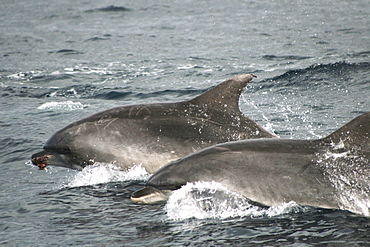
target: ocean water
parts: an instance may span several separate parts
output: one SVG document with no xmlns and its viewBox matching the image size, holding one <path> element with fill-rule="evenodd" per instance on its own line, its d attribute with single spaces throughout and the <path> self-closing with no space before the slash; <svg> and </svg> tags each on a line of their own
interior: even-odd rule
<svg viewBox="0 0 370 247">
<path fill-rule="evenodd" d="M 0 10 L 0 173 L 0 246 L 270 246 L 368 246 L 370 239 L 370 219 L 365 213 L 305 207 L 292 202 L 268 209 L 251 207 L 238 195 L 217 184 L 198 183 L 187 185 L 175 193 L 165 205 L 134 205 L 129 199 L 132 192 L 141 187 L 150 175 L 140 167 L 120 172 L 108 164 L 97 164 L 80 172 L 57 167 L 41 171 L 30 163 L 31 155 L 40 150 L 45 142 L 55 131 L 83 117 L 111 107 L 129 104 L 179 101 L 192 98 L 228 78 L 238 74 L 253 73 L 259 77 L 247 86 L 240 100 L 240 108 L 248 116 L 282 138 L 314 139 L 326 136 L 355 117 L 370 110 L 370 2 L 365 0 L 343 1 L 218 1 L 121 1 L 21 0 L 2 2 Z"/>
</svg>

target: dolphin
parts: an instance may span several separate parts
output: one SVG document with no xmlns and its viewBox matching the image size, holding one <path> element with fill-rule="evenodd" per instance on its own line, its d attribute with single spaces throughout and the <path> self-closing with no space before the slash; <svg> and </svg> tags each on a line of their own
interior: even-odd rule
<svg viewBox="0 0 370 247">
<path fill-rule="evenodd" d="M 147 204 L 165 202 L 171 194 L 171 191 L 178 189 L 189 182 L 203 181 L 220 183 L 232 191 L 239 193 L 255 204 L 266 206 L 277 206 L 290 201 L 305 205 L 324 208 L 347 209 L 345 200 L 349 201 L 360 196 L 370 206 L 370 111 L 359 116 L 325 138 L 310 140 L 278 139 L 277 138 L 244 140 L 218 144 L 199 151 L 166 165 L 153 174 L 147 182 L 144 188 L 133 193 L 131 197 L 132 201 L 139 204 Z"/>
<path fill-rule="evenodd" d="M 130 168 L 135 165 L 140 165 L 145 168 L 147 172 L 152 173 L 169 162 L 178 159 L 203 148 L 219 143 L 251 138 L 266 138 L 277 137 L 244 115 L 239 108 L 239 98 L 243 89 L 255 76 L 251 74 L 243 74 L 231 78 L 223 82 L 191 100 L 174 103 L 157 103 L 122 106 L 100 112 L 75 122 L 56 132 L 46 143 L 42 151 L 32 155 L 32 163 L 42 169 L 49 165 L 60 166 L 80 170 L 96 162 L 111 163 L 122 169 Z"/>
</svg>

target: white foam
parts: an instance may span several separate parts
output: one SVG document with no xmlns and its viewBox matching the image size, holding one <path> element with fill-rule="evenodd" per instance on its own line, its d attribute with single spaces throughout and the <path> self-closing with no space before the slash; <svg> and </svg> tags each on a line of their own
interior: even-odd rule
<svg viewBox="0 0 370 247">
<path fill-rule="evenodd" d="M 294 202 L 285 203 L 277 207 L 263 208 L 256 206 L 250 204 L 247 199 L 239 194 L 230 191 L 221 184 L 214 182 L 196 182 L 194 183 L 189 183 L 173 193 L 170 197 L 165 207 L 168 218 L 172 220 L 182 220 L 194 218 L 199 219 L 211 218 L 216 219 L 222 219 L 240 217 L 249 217 L 253 218 L 258 217 L 270 217 L 290 213 L 295 213 L 305 211 L 305 208 Z"/>
<path fill-rule="evenodd" d="M 187 70 L 191 69 L 195 67 L 195 65 L 187 64 L 188 65 L 178 66 L 177 69 L 180 70 Z"/>
<path fill-rule="evenodd" d="M 82 171 L 74 175 L 71 180 L 67 183 L 65 187 L 74 187 L 94 185 L 99 184 L 120 181 L 147 180 L 150 174 L 146 172 L 145 168 L 140 165 L 139 166 L 135 166 L 125 171 L 120 170 L 112 164 L 101 163 L 97 163 L 90 166 L 85 167 Z"/>
<path fill-rule="evenodd" d="M 88 105 L 85 105 L 79 102 L 67 101 L 63 101 L 65 102 L 48 102 L 43 104 L 38 107 L 37 108 L 37 109 L 42 110 L 79 110 L 88 107 Z"/>
<path fill-rule="evenodd" d="M 349 211 L 367 216 L 370 216 L 370 163 L 368 159 L 349 150 L 344 152 L 340 152 L 343 143 L 338 144 L 333 145 L 333 150 L 327 150 L 327 152 L 318 156 L 318 164 L 324 168 L 325 174 L 329 180 L 331 182 L 336 193 L 337 200 L 339 204 L 340 209 Z"/>
<path fill-rule="evenodd" d="M 92 68 L 77 66 L 73 67 L 75 68 L 64 68 L 64 73 L 67 74 L 97 74 L 102 75 L 113 74 L 113 72 L 108 70 L 106 69 L 108 68 Z"/>
</svg>

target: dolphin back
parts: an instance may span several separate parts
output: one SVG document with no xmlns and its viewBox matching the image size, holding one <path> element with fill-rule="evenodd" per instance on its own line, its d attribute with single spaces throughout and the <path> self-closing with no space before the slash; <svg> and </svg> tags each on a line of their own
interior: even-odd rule
<svg viewBox="0 0 370 247">
<path fill-rule="evenodd" d="M 343 148 L 352 150 L 355 149 L 360 152 L 365 153 L 370 153 L 370 111 L 357 117 L 339 129 L 323 139 L 325 142 L 329 142 L 335 145 L 344 145 Z"/>
</svg>

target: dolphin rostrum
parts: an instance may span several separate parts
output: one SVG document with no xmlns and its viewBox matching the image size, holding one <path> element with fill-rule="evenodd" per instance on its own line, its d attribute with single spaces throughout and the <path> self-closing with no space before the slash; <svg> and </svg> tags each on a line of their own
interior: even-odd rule
<svg viewBox="0 0 370 247">
<path fill-rule="evenodd" d="M 190 100 L 176 103 L 158 103 L 122 106 L 103 111 L 75 122 L 56 132 L 46 143 L 42 151 L 32 156 L 32 163 L 43 169 L 48 165 L 61 166 L 79 170 L 95 162 L 112 163 L 123 169 L 138 165 L 142 165 L 148 172 L 152 173 L 167 163 L 206 147 L 219 143 L 252 138 L 267 138 L 276 137 L 243 114 L 239 108 L 239 98 L 243 89 L 255 76 L 251 74 L 243 74 L 231 78 L 200 95 Z"/>
<path fill-rule="evenodd" d="M 131 198 L 133 202 L 142 204 L 162 202 L 167 200 L 172 191 L 178 189 L 189 182 L 203 181 L 210 182 L 219 182 L 230 190 L 238 193 L 257 204 L 267 206 L 276 206 L 289 201 L 294 201 L 300 204 L 318 207 L 346 209 L 356 212 L 360 211 L 369 214 L 370 196 L 370 111 L 359 116 L 325 138 L 313 140 L 271 139 L 260 139 L 236 141 L 215 145 L 196 152 L 163 167 L 151 176 L 144 188 L 133 193 Z M 365 202 L 365 209 L 355 204 L 360 201 Z"/>
</svg>

